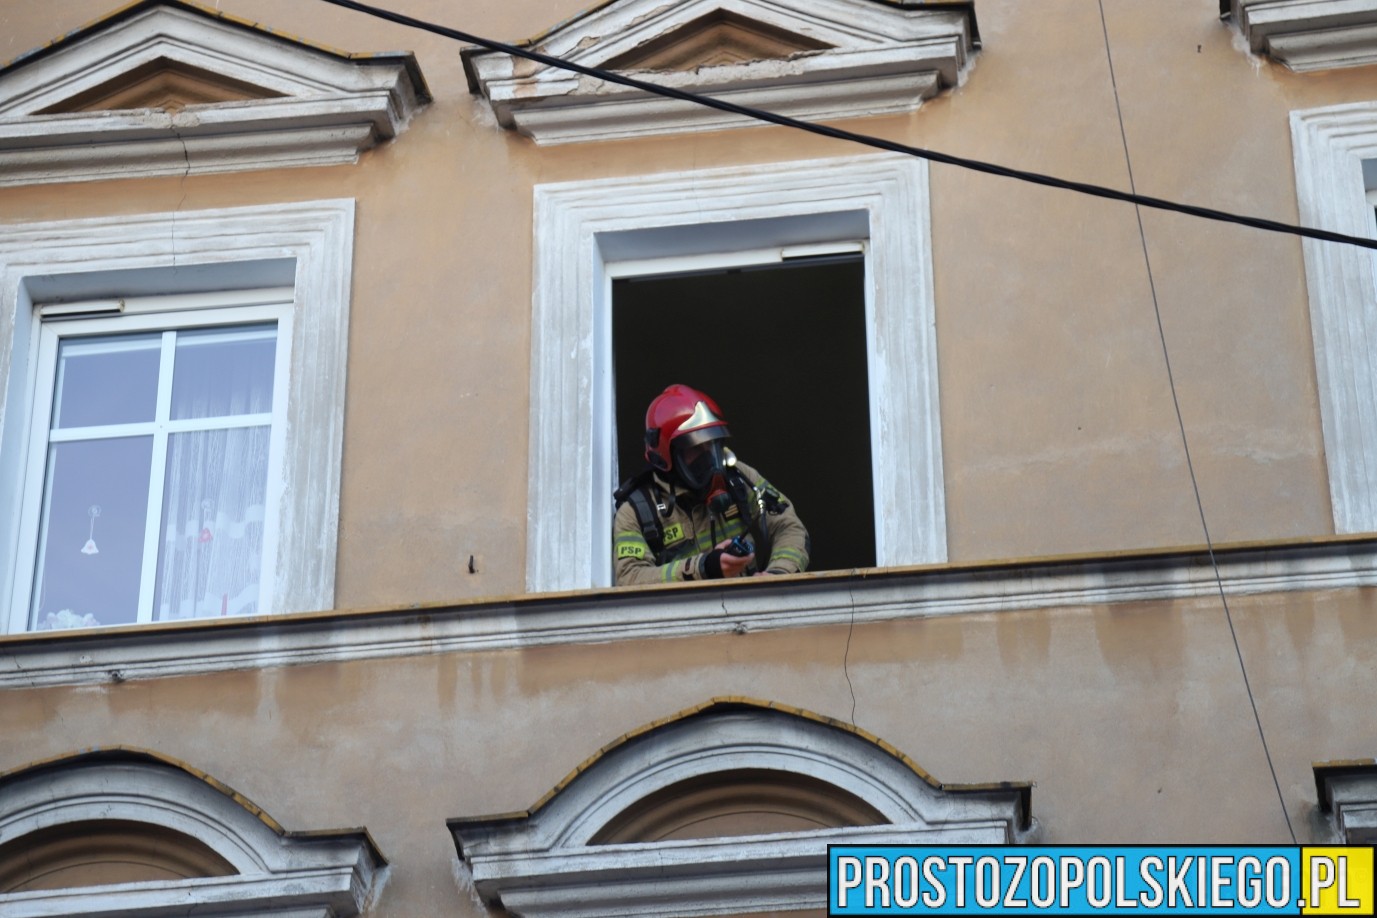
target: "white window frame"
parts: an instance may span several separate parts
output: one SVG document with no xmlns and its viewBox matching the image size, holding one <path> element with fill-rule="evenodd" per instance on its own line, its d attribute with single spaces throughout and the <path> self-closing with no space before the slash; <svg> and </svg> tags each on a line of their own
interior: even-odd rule
<svg viewBox="0 0 1377 918">
<path fill-rule="evenodd" d="M 1329 485 L 1336 534 L 1377 532 L 1377 259 L 1372 251 L 1348 245 L 1305 239 L 1303 245 Z M 1377 101 L 1292 112 L 1291 121 L 1300 223 L 1360 237 L 1372 238 L 1374 217 L 1365 189 L 1362 162 L 1377 157 Z"/>
<path fill-rule="evenodd" d="M 47 461 L 52 444 L 73 439 L 63 431 L 52 431 L 49 425 L 55 394 L 60 343 L 87 337 L 162 332 L 165 339 L 159 344 L 164 365 L 160 371 L 157 419 L 137 424 L 120 424 L 118 436 L 154 436 L 154 442 L 137 623 L 154 621 L 153 586 L 157 573 L 161 528 L 163 467 L 169 436 L 178 430 L 199 431 L 208 429 L 204 421 L 166 421 L 172 390 L 171 344 L 167 333 L 206 327 L 272 322 L 276 329 L 273 400 L 267 413 L 238 416 L 218 427 L 266 426 L 271 427 L 258 608 L 273 607 L 278 537 L 276 524 L 282 493 L 281 466 L 285 435 L 286 386 L 277 382 L 288 377 L 287 357 L 290 352 L 292 287 L 259 291 L 243 291 L 243 299 L 255 304 L 199 309 L 196 295 L 143 298 L 135 314 L 40 321 L 37 372 L 20 516 L 9 632 L 18 633 L 31 629 L 32 594 L 42 550 L 39 544 L 47 499 Z M 38 309 L 41 316 L 103 305 L 78 303 Z"/>
<path fill-rule="evenodd" d="M 353 248 L 354 203 L 351 198 L 301 203 L 9 225 L 0 236 L 0 611 L 13 608 L 16 589 L 14 573 L 38 366 L 37 351 L 42 322 L 34 303 L 121 296 L 131 303 L 138 297 L 202 291 L 227 291 L 287 285 L 292 287 L 291 342 L 282 384 L 286 398 L 280 481 L 274 485 L 281 492 L 272 526 L 279 535 L 273 557 L 264 559 L 275 571 L 273 596 L 264 613 L 333 609 Z"/>
<path fill-rule="evenodd" d="M 943 563 L 947 556 L 941 448 L 927 163 L 917 158 L 887 154 L 542 185 L 536 186 L 527 586 L 533 593 L 610 585 L 611 492 L 615 486 L 612 452 L 611 282 L 629 261 L 655 265 L 654 259 L 710 256 L 716 263 L 766 248 L 787 251 L 799 246 L 864 243 L 866 255 L 866 309 L 877 566 Z"/>
</svg>

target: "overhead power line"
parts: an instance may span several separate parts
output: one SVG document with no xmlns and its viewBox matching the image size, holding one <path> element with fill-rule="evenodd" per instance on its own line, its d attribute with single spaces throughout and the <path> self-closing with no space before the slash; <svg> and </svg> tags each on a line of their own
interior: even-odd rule
<svg viewBox="0 0 1377 918">
<path fill-rule="evenodd" d="M 504 43 L 353 0 L 321 0 L 326 3 L 441 36 L 642 91 L 765 122 L 979 172 L 1219 222 L 1232 223 L 1266 231 L 1352 245 L 1377 250 L 1377 240 L 1176 202 L 1005 166 L 913 146 L 826 125 L 812 123 L 728 101 L 646 81 L 604 69 L 586 66 L 519 46 Z"/>
</svg>

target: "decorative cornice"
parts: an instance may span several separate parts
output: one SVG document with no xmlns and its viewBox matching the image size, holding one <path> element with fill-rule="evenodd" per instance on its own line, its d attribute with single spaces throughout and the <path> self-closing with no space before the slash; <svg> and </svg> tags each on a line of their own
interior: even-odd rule
<svg viewBox="0 0 1377 918">
<path fill-rule="evenodd" d="M 504 856 L 473 864 L 479 894 L 520 918 L 669 918 L 824 910 L 827 896 L 827 849 L 829 845 L 1007 845 L 1005 826 L 993 821 L 941 829 L 915 824 L 890 825 L 824 830 L 767 836 L 747 836 L 641 844 L 597 845 L 567 852 Z"/>
<path fill-rule="evenodd" d="M 366 831 L 289 833 L 241 795 L 185 764 L 142 750 L 113 746 L 46 761 L 0 776 L 0 846 L 54 826 L 106 821 L 148 823 L 203 844 L 235 869 L 231 876 L 117 884 L 0 894 L 0 912 L 11 918 L 42 918 L 59 915 L 81 918 L 115 918 L 122 915 L 167 915 L 191 913 L 219 918 L 243 918 L 268 912 L 325 918 L 348 918 L 362 913 L 386 863 Z"/>
<path fill-rule="evenodd" d="M 959 614 L 1093 606 L 1200 598 L 1219 595 L 1208 553 L 1200 549 L 1150 554 L 813 574 L 705 585 L 610 589 L 351 612 L 340 611 L 0 637 L 0 689 L 100 683 L 301 664 L 689 636 L 912 619 Z M 1230 596 L 1377 586 L 1377 540 L 1370 538 L 1215 549 L 1224 591 Z"/>
<path fill-rule="evenodd" d="M 1333 840 L 1342 844 L 1371 845 L 1377 842 L 1377 762 L 1371 759 L 1317 763 L 1313 765 L 1320 811 L 1332 819 Z"/>
<path fill-rule="evenodd" d="M 1229 13 L 1244 35 L 1252 52 L 1266 55 L 1294 71 L 1301 72 L 1356 66 L 1377 63 L 1377 0 L 1225 0 Z"/>
<path fill-rule="evenodd" d="M 355 162 L 363 150 L 397 135 L 430 95 L 412 54 L 348 55 L 287 37 L 182 0 L 151 0 L 132 6 L 25 55 L 0 69 L 0 186 L 158 175 L 213 172 Z M 223 81 L 250 98 L 169 107 L 82 111 L 76 101 L 160 67 L 178 68 Z"/>
<path fill-rule="evenodd" d="M 673 70 L 635 70 L 641 79 L 807 120 L 826 120 L 909 111 L 959 81 L 977 44 L 973 9 L 969 3 L 901 5 L 862 0 L 818 0 L 802 6 L 770 0 L 692 0 L 668 5 L 651 0 L 613 0 L 524 43 L 534 50 L 591 67 L 615 67 L 619 61 L 641 59 L 641 49 L 656 49 L 652 59 L 678 59 L 661 51 L 711 16 L 731 16 L 732 20 L 779 37 L 786 48 L 792 35 L 795 52 L 768 59 L 717 62 L 711 57 L 695 68 L 679 61 Z M 529 62 L 506 54 L 471 48 L 462 53 L 471 91 L 489 101 L 501 125 L 522 132 L 542 145 L 749 126 L 751 120 Z"/>
</svg>

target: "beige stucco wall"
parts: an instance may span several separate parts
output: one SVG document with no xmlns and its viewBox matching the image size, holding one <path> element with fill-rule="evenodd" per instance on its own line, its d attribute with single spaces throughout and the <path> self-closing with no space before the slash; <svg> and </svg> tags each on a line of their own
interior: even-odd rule
<svg viewBox="0 0 1377 918">
<path fill-rule="evenodd" d="M 540 182 L 853 154 L 853 146 L 775 128 L 544 149 L 497 127 L 491 113 L 469 96 L 454 43 L 321 4 L 224 0 L 220 9 L 348 51 L 414 49 L 436 99 L 400 138 L 345 167 L 0 189 L 0 223 L 348 196 L 358 202 L 337 602 L 341 607 L 510 593 L 523 590 L 533 185 Z M 953 561 L 1199 543 L 1202 538 L 1166 375 L 1133 207 L 938 165 L 932 171 L 935 276 L 949 549 Z M 1293 238 L 1148 211 L 1143 222 L 1162 319 L 1211 533 L 1217 541 L 1280 539 L 1332 532 L 1299 241 Z M 1137 189 L 1142 193 L 1290 221 L 1297 218 L 1287 112 L 1370 97 L 1366 70 L 1299 76 L 1246 55 L 1209 0 L 1105 0 L 1106 21 Z M 850 128 L 980 159 L 1127 189 L 1128 177 L 1098 6 L 1081 0 L 980 0 L 977 9 L 984 47 L 964 84 L 908 116 L 851 121 Z M 454 5 L 433 0 L 408 0 L 396 7 L 413 15 L 508 39 L 534 34 L 578 10 L 579 0 Z M 41 4 L 0 1 L 0 59 L 9 59 L 109 10 L 106 0 L 70 0 Z"/>
<path fill-rule="evenodd" d="M 526 809 L 591 753 L 627 732 L 715 696 L 739 694 L 788 704 L 847 721 L 855 723 L 897 746 L 944 783 L 1033 780 L 1032 807 L 1047 843 L 1178 842 L 1286 843 L 1290 842 L 1226 620 L 1217 600 L 949 617 L 869 626 L 826 628 L 319 665 L 85 687 L 7 692 L 0 708 L 0 771 L 76 749 L 115 743 L 150 748 L 212 773 L 294 830 L 366 826 L 394 867 L 376 914 L 476 914 L 452 878 L 456 860 L 444 820 Z M 1310 762 L 1372 755 L 1377 625 L 1372 591 L 1234 599 L 1231 610 L 1276 772 L 1298 839 L 1313 840 L 1315 791 Z"/>
<path fill-rule="evenodd" d="M 6 692 L 0 704 L 0 771 L 66 751 L 106 744 L 141 746 L 187 761 L 240 790 L 292 830 L 366 825 L 395 866 L 378 914 L 478 913 L 456 888 L 445 818 L 524 809 L 594 750 L 629 730 L 714 696 L 748 694 L 847 720 L 853 721 L 906 751 L 944 782 L 1036 780 L 1032 803 L 1049 842 L 1289 841 L 1223 609 L 1213 600 L 990 614 L 861 626 L 356 662 L 97 686 Z M 0 233 L 6 223 L 344 197 L 358 200 L 337 593 L 340 608 L 501 595 L 524 589 L 533 187 L 535 183 L 843 155 L 854 148 L 773 128 L 544 149 L 504 130 L 468 94 L 454 44 L 309 1 L 221 0 L 220 9 L 350 51 L 414 49 L 435 98 L 401 137 L 345 167 L 0 189 Z M 949 550 L 953 561 L 1102 551 L 1202 542 L 1163 361 L 1136 215 L 1130 206 L 934 165 L 931 186 Z M 1145 211 L 1146 247 L 1205 508 L 1215 540 L 1279 540 L 1332 533 L 1300 243 L 1292 238 Z M 1372 97 L 1371 69 L 1300 77 L 1246 55 L 1211 0 L 1103 0 L 1137 191 L 1291 222 L 1297 218 L 1287 112 Z M 1086 0 L 977 0 L 984 47 L 964 85 L 907 116 L 848 122 L 848 127 L 961 155 L 1127 189 L 1128 174 L 1097 4 Z M 1288 812 L 1302 842 L 1312 837 L 1313 761 L 1372 756 L 1377 727 L 1372 716 L 1377 629 L 1371 590 L 1234 599 L 1233 621 Z M 395 0 L 393 8 L 507 40 L 537 32 L 577 11 L 583 0 L 507 0 L 485 4 Z M 0 0 L 0 61 L 109 11 L 111 0 Z"/>
</svg>

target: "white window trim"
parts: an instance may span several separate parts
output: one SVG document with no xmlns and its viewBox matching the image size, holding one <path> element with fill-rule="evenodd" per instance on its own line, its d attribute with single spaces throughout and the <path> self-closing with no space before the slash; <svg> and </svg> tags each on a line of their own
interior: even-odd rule
<svg viewBox="0 0 1377 918">
<path fill-rule="evenodd" d="M 863 731 L 785 706 L 739 698 L 718 699 L 623 738 L 584 763 L 526 816 L 450 820 L 459 858 L 470 868 L 482 899 L 526 918 L 594 918 L 600 916 L 666 918 L 826 908 L 826 845 L 941 844 L 1002 845 L 1035 839 L 1039 829 L 1026 811 L 1028 785 L 1009 784 L 962 788 L 939 784 L 909 759 Z M 888 824 L 749 836 L 641 843 L 589 844 L 599 831 L 627 808 L 661 790 L 697 778 L 753 768 L 804 776 L 836 787 L 874 807 Z"/>
<path fill-rule="evenodd" d="M 898 566 L 945 562 L 946 528 L 942 467 L 927 165 L 921 159 L 887 154 L 536 186 L 527 586 L 533 592 L 587 588 L 609 584 L 612 471 L 611 279 L 616 262 L 696 254 L 724 254 L 773 246 L 864 240 L 868 253 L 866 302 L 877 566 Z"/>
<path fill-rule="evenodd" d="M 11 607 L 15 585 L 12 578 L 34 390 L 38 333 L 33 291 L 40 290 L 44 298 L 78 298 L 94 290 L 108 295 L 171 292 L 168 288 L 204 289 L 197 285 L 263 287 L 265 276 L 293 281 L 292 337 L 286 377 L 286 425 L 277 519 L 276 590 L 270 612 L 333 609 L 353 238 L 354 201 L 341 199 L 297 204 L 9 225 L 0 236 L 0 522 L 0 610 Z"/>
<path fill-rule="evenodd" d="M 0 894 L 0 913 L 12 918 L 186 913 L 186 909 L 214 918 L 248 918 L 270 911 L 302 918 L 347 918 L 361 913 L 374 893 L 386 863 L 363 830 L 294 837 L 234 791 L 171 760 L 140 751 L 117 748 L 42 764 L 3 777 L 0 787 L 0 845 L 50 827 L 89 821 L 126 821 L 146 823 L 195 838 L 227 861 L 239 873 L 225 877 L 171 881 L 158 881 Z"/>
<path fill-rule="evenodd" d="M 1330 493 L 1336 534 L 1377 532 L 1377 267 L 1372 250 L 1305 238 L 1303 246 Z M 1364 187 L 1362 160 L 1377 157 L 1377 103 L 1368 102 L 1292 112 L 1291 121 L 1300 223 L 1371 239 L 1375 220 Z"/>
<path fill-rule="evenodd" d="M 140 298 L 131 314 L 40 322 L 37 374 L 31 420 L 51 417 L 59 342 L 89 336 L 190 329 L 210 325 L 272 321 L 275 327 L 276 351 L 274 380 L 287 380 L 292 326 L 292 288 L 278 291 L 279 303 L 261 302 L 254 305 L 230 306 L 220 294 L 221 308 L 198 308 L 199 295 Z M 46 491 L 46 458 L 53 443 L 70 439 L 50 430 L 49 424 L 31 422 L 16 553 L 9 632 L 18 633 L 30 629 L 33 585 L 41 551 L 39 546 Z M 280 470 L 285 437 L 286 386 L 274 384 L 272 409 L 260 415 L 242 415 L 216 427 L 269 426 L 270 436 L 261 575 L 258 585 L 258 608 L 272 608 L 279 535 L 275 528 L 282 483 Z M 152 621 L 152 585 L 157 572 L 158 555 L 155 538 L 160 540 L 161 486 L 150 491 L 140 594 L 139 623 Z M 140 435 L 154 435 L 155 421 L 139 425 L 121 424 L 122 433 L 137 427 Z M 206 430 L 204 423 L 174 421 L 173 428 Z M 261 291 L 246 291 L 246 300 L 273 300 Z M 162 471 L 150 468 L 154 484 L 162 481 Z M 44 316 L 64 306 L 37 309 Z M 72 307 L 101 305 L 97 303 L 76 303 Z M 170 377 L 164 389 L 170 394 Z"/>
</svg>

